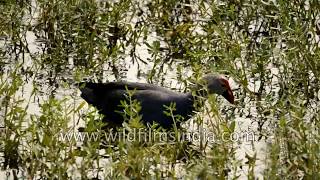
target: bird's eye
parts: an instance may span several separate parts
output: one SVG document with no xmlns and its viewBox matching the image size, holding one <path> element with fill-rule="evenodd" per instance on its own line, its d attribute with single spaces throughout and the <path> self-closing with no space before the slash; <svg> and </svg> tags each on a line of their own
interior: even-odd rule
<svg viewBox="0 0 320 180">
<path fill-rule="evenodd" d="M 227 89 L 227 85 L 224 83 L 222 83 L 221 86 L 222 88 Z"/>
</svg>

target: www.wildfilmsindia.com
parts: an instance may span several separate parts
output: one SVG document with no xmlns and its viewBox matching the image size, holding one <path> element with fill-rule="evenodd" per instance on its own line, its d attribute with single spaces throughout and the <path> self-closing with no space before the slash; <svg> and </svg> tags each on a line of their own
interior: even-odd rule
<svg viewBox="0 0 320 180">
<path fill-rule="evenodd" d="M 123 131 L 114 131 L 104 132 L 106 131 L 98 132 L 75 132 L 59 133 L 58 137 L 60 141 L 75 141 L 79 142 L 88 141 L 99 141 L 112 142 L 119 141 L 138 142 L 136 141 L 143 142 L 167 142 L 188 141 L 197 142 L 204 141 L 210 143 L 214 143 L 218 141 L 256 141 L 255 134 L 252 132 L 231 133 L 221 134 L 217 139 L 214 133 L 204 130 L 197 132 L 172 132 L 174 131 L 165 132 L 155 131 L 151 129 L 148 130 L 144 129 L 133 129 L 130 131 L 126 131 L 124 128 Z"/>
</svg>

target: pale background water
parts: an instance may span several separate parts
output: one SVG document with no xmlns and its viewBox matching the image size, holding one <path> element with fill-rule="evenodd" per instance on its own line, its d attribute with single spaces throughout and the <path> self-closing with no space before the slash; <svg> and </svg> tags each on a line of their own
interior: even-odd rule
<svg viewBox="0 0 320 180">
<path fill-rule="evenodd" d="M 255 174 L 257 179 L 263 179 L 263 172 L 265 169 L 266 154 L 268 145 L 273 140 L 272 136 L 258 140 L 256 135 L 254 141 L 242 141 L 233 143 L 236 148 L 236 161 L 242 165 L 242 169 L 240 169 L 236 172 L 230 172 L 230 174 L 236 174 L 240 175 L 240 179 L 247 179 L 248 166 L 246 155 L 252 156 L 256 155 L 258 157 L 255 166 Z M 258 133 L 258 127 L 255 120 L 259 115 L 255 107 L 257 102 L 253 101 L 249 98 L 244 98 L 242 103 L 235 105 L 237 109 L 234 115 L 235 118 L 230 120 L 236 122 L 236 133 L 243 134 L 244 131 Z M 18 99 L 24 99 L 24 105 L 29 105 L 26 110 L 28 114 L 40 115 L 40 110 L 39 105 L 48 99 L 47 94 L 43 94 L 35 95 L 36 98 L 28 102 L 33 90 L 33 79 L 38 78 L 34 75 L 24 84 L 16 95 Z M 144 76 L 138 77 L 138 70 L 146 73 L 152 69 L 154 65 L 153 63 L 143 64 L 132 63 L 131 57 L 126 57 L 123 62 L 125 65 L 126 71 L 123 80 L 146 83 L 148 81 Z M 66 88 L 60 87 L 55 90 L 55 98 L 60 99 L 67 98 L 69 102 L 77 105 L 81 104 L 84 100 L 80 98 L 80 91 L 71 83 Z M 165 65 L 164 70 L 166 73 L 164 81 L 164 86 L 181 92 L 185 87 L 181 82 L 177 81 L 177 68 Z M 30 54 L 40 54 L 42 52 L 36 37 L 32 31 L 27 31 L 27 36 L 28 48 L 31 52 L 25 54 L 25 60 L 23 64 L 25 69 L 34 65 L 30 57 Z M 272 79 L 272 87 L 267 88 L 265 92 L 277 94 L 280 90 L 278 77 L 282 71 L 270 63 L 267 68 L 271 71 Z M 82 115 L 86 113 L 90 107 L 87 105 L 82 108 L 81 114 L 74 114 L 68 126 L 76 128 L 82 127 L 86 124 L 82 120 L 78 121 Z M 141 40 L 141 45 L 136 47 L 136 53 L 143 59 L 150 59 L 152 55 L 148 52 L 148 48 Z M 248 84 L 247 88 L 252 92 L 257 92 L 261 83 L 258 78 L 247 76 Z M 229 76 L 228 78 L 232 89 L 234 89 L 236 101 L 241 101 L 236 97 L 242 88 L 237 79 Z M 220 97 L 218 102 L 220 110 L 221 118 L 228 118 L 223 110 L 232 106 Z M 111 72 L 107 70 L 103 72 L 103 82 L 112 81 L 116 80 L 115 76 Z M 105 172 L 112 171 L 109 165 L 112 161 L 108 158 L 99 161 L 100 166 L 105 166 Z M 77 164 L 81 164 L 82 158 L 78 157 L 75 166 L 70 168 L 69 172 L 76 176 L 81 174 L 77 171 Z M 175 167 L 177 172 L 176 177 L 182 177 L 185 173 L 178 163 Z M 286 44 L 279 40 L 278 47 L 274 49 L 274 54 L 280 56 L 280 48 Z M 49 92 L 53 89 L 44 82 L 41 88 L 41 92 Z M 148 35 L 147 41 L 152 42 L 157 39 L 156 33 Z M 192 76 L 192 70 L 185 67 L 184 76 L 188 77 Z M 14 65 L 5 66 L 4 79 Z M 186 124 L 190 124 L 189 131 L 196 131 L 196 129 L 192 129 L 192 119 Z M 0 177 L 5 178 L 8 172 L 0 171 Z M 252 22 L 252 33 L 259 22 Z M 72 57 L 69 61 L 70 70 L 74 67 Z M 242 65 L 240 59 L 236 60 L 236 65 L 241 68 Z M 313 105 L 315 108 L 320 106 L 319 102 L 314 102 Z M 240 111 L 251 116 L 245 117 L 240 115 Z M 314 41 L 319 43 L 319 37 L 315 36 Z M 32 13 L 37 17 L 37 9 Z M 108 65 L 104 63 L 105 69 L 109 69 Z M 264 104 L 266 100 L 262 99 L 260 103 Z M 320 90 L 317 94 L 320 100 Z M 207 116 L 203 119 L 209 121 Z M 3 45 L 0 40 L 0 46 L 5 46 Z M 267 130 L 273 126 L 266 127 Z M 201 33 L 200 29 L 196 32 Z M 28 126 L 28 122 L 26 122 L 26 127 Z M 242 58 L 246 58 L 244 54 Z M 310 76 L 314 75 L 310 72 Z M 91 77 L 83 77 L 85 79 Z M 36 22 L 36 19 L 31 20 Z M 163 165 L 163 168 L 168 168 Z M 103 154 L 102 150 L 100 153 Z"/>
</svg>

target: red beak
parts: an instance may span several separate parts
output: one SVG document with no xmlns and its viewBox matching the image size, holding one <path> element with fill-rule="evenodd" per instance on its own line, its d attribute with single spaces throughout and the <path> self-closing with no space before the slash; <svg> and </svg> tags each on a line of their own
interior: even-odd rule
<svg viewBox="0 0 320 180">
<path fill-rule="evenodd" d="M 234 97 L 232 92 L 231 89 L 229 89 L 223 93 L 222 96 L 226 99 L 232 104 L 234 104 Z"/>
</svg>

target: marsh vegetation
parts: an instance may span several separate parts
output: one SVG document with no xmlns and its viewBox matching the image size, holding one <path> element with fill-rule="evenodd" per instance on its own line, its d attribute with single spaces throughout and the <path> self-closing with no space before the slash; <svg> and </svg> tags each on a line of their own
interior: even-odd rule
<svg viewBox="0 0 320 180">
<path fill-rule="evenodd" d="M 65 179 L 70 178 L 94 179 L 121 178 L 160 178 L 239 179 L 243 178 L 254 179 L 261 177 L 268 179 L 320 179 L 320 134 L 319 130 L 320 110 L 320 53 L 319 49 L 320 33 L 320 5 L 317 0 L 277 1 L 243 0 L 221 1 L 191 0 L 164 0 L 150 1 L 128 0 L 100 1 L 86 0 L 54 1 L 36 0 L 0 1 L 0 90 L 1 160 L 2 176 L 36 179 L 45 178 Z M 109 146 L 102 146 L 100 137 L 94 141 L 80 141 L 74 138 L 63 140 L 58 136 L 62 133 L 78 133 L 80 126 L 86 132 L 99 133 L 103 124 L 97 110 L 87 105 L 79 96 L 79 91 L 75 84 L 84 80 L 99 82 L 126 80 L 152 83 L 183 92 L 190 90 L 192 84 L 208 72 L 225 73 L 230 80 L 237 104 L 232 106 L 219 97 L 211 96 L 200 111 L 180 129 L 175 129 L 175 133 L 196 132 L 204 128 L 216 139 L 209 143 L 201 138 L 195 143 L 184 141 L 173 141 L 169 143 L 158 140 L 144 142 L 120 140 Z M 139 103 L 124 104 L 127 118 L 131 120 L 118 132 L 131 132 L 135 128 L 145 128 L 139 121 Z M 253 133 L 255 138 L 236 140 L 224 136 L 236 133 Z M 172 114 L 175 106 L 169 106 L 167 114 Z M 155 132 L 162 132 L 161 128 L 149 127 Z"/>
</svg>

